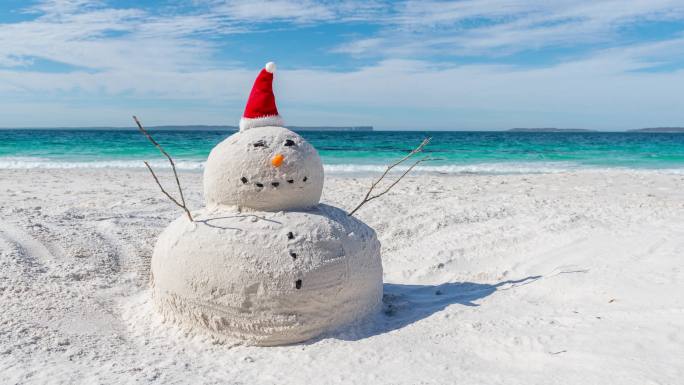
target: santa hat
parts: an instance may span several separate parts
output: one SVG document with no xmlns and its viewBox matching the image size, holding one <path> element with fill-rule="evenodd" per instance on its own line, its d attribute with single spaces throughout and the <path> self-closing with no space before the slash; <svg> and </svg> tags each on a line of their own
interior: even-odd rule
<svg viewBox="0 0 684 385">
<path fill-rule="evenodd" d="M 268 126 L 282 126 L 284 123 L 281 117 L 278 113 L 272 87 L 273 78 L 276 66 L 272 61 L 266 64 L 257 77 L 255 81 L 247 102 L 243 116 L 240 120 L 240 132 L 252 128 Z"/>
</svg>

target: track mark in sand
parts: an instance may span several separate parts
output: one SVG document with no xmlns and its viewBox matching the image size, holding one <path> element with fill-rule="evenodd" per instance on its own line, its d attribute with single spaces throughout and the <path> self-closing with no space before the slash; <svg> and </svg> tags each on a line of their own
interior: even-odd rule
<svg viewBox="0 0 684 385">
<path fill-rule="evenodd" d="M 116 264 L 120 273 L 134 273 L 139 281 L 143 282 L 147 281 L 150 268 L 150 262 L 149 258 L 144 258 L 136 247 L 122 238 L 113 234 L 120 234 L 119 230 L 121 230 L 116 224 L 106 221 L 98 223 L 97 228 L 98 235 L 103 239 L 116 257 Z"/>
<path fill-rule="evenodd" d="M 9 242 L 15 244 L 18 248 L 22 250 L 24 255 L 34 258 L 42 262 L 47 263 L 55 262 L 55 257 L 44 244 L 24 231 L 15 226 L 4 221 L 0 221 L 0 235 Z"/>
<path fill-rule="evenodd" d="M 566 265 L 562 266 L 559 266 L 546 275 L 546 276 L 550 277 L 565 274 L 588 273 L 590 272 L 590 269 L 575 265 Z"/>
</svg>

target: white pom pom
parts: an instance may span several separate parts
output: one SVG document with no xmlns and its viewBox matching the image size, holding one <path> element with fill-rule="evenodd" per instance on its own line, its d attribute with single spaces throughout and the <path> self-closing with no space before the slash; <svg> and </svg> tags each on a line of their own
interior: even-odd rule
<svg viewBox="0 0 684 385">
<path fill-rule="evenodd" d="M 276 66 L 274 62 L 269 62 L 265 64 L 265 70 L 270 73 L 274 73 L 276 68 Z"/>
</svg>

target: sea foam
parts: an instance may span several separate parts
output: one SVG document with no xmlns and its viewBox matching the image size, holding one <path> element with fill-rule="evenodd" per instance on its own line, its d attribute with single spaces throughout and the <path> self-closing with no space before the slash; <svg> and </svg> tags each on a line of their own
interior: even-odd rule
<svg viewBox="0 0 684 385">
<path fill-rule="evenodd" d="M 570 162 L 481 162 L 483 163 L 418 165 L 411 172 L 418 174 L 519 174 L 542 173 L 557 173 L 582 170 L 592 170 L 596 171 L 621 169 L 632 170 L 635 168 L 595 166 Z M 110 160 L 75 160 L 33 157 L 0 157 L 0 169 L 144 169 L 145 166 L 142 159 Z M 341 164 L 324 164 L 326 174 L 362 176 L 379 174 L 385 171 L 387 164 L 364 164 L 345 163 Z M 205 161 L 196 159 L 175 159 L 177 170 L 192 171 L 200 171 L 204 169 Z M 148 161 L 154 169 L 170 169 L 169 163 L 164 160 Z M 658 168 L 663 172 L 684 174 L 684 168 Z M 392 172 L 404 172 L 409 165 L 399 165 Z"/>
<path fill-rule="evenodd" d="M 142 160 L 67 160 L 32 157 L 0 157 L 0 169 L 54 169 L 109 168 L 125 169 L 138 168 L 146 168 Z M 203 169 L 204 162 L 192 160 L 181 160 L 176 162 L 177 169 L 184 170 L 199 170 Z M 153 168 L 170 168 L 169 163 L 163 160 L 147 161 Z"/>
</svg>

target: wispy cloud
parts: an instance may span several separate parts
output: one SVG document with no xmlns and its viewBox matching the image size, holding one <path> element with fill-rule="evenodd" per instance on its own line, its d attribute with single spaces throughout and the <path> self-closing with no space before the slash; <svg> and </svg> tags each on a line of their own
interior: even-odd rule
<svg viewBox="0 0 684 385">
<path fill-rule="evenodd" d="M 645 52 L 650 55 L 684 47 L 684 38 L 663 43 L 650 44 L 619 51 L 609 50 L 590 58 L 542 68 L 524 68 L 502 65 L 456 65 L 415 60 L 387 60 L 350 72 L 298 69 L 281 71 L 276 84 L 280 106 L 288 122 L 295 124 L 352 124 L 369 123 L 382 127 L 405 128 L 432 128 L 491 129 L 530 125 L 586 127 L 604 129 L 632 128 L 654 124 L 681 124 L 684 101 L 680 96 L 680 85 L 684 83 L 684 71 L 658 72 L 639 72 L 642 67 L 653 65 L 640 59 Z M 104 93 L 114 96 L 133 92 L 134 103 L 153 97 L 170 106 L 176 105 L 175 100 L 183 100 L 187 108 L 145 109 L 152 121 L 163 123 L 171 121 L 187 123 L 189 119 L 205 123 L 236 123 L 255 71 L 226 69 L 213 71 L 184 73 L 169 72 L 39 74 L 32 73 L 18 79 L 11 73 L 0 73 L 0 79 L 14 79 L 15 87 L 41 93 L 68 92 L 76 88 L 85 93 Z M 98 124 L 126 124 L 132 108 L 107 106 Z"/>
<path fill-rule="evenodd" d="M 290 0 L 270 0 L 257 2 L 248 0 L 204 0 L 211 5 L 211 13 L 221 15 L 235 21 L 247 22 L 252 24 L 262 22 L 290 22 L 304 24 L 319 22 L 331 22 L 368 21 L 381 16 L 387 8 L 387 3 L 370 0 L 323 1 L 303 0 L 296 1 Z"/>
<path fill-rule="evenodd" d="M 32 19 L 0 25 L 0 97 L 8 101 L 0 106 L 5 125 L 127 124 L 131 112 L 145 112 L 153 123 L 237 123 L 255 71 L 226 53 L 226 44 L 233 48 L 245 35 L 253 39 L 270 29 L 293 30 L 344 24 L 363 27 L 364 33 L 327 37 L 324 30 L 316 30 L 327 44 L 315 48 L 323 55 L 356 59 L 358 64 L 344 70 L 315 62 L 296 68 L 282 67 L 276 83 L 280 108 L 291 124 L 374 124 L 381 127 L 408 128 L 505 128 L 516 125 L 558 125 L 612 129 L 655 124 L 672 125 L 684 122 L 684 107 L 679 88 L 684 82 L 684 71 L 667 64 L 684 62 L 684 37 L 682 33 L 640 42 L 621 38 L 624 31 L 642 23 L 684 21 L 684 3 L 666 0 L 581 2 L 561 0 L 553 2 L 493 0 L 374 2 L 349 1 L 327 2 L 277 0 L 265 2 L 195 0 L 189 8 L 168 7 L 164 8 L 116 7 L 104 0 L 48 0 L 23 9 Z M 506 55 L 565 46 L 589 48 L 559 60 L 533 66 L 507 63 Z M 60 63 L 60 70 L 45 71 L 40 64 Z M 465 55 L 474 58 L 466 64 L 461 60 Z M 29 113 L 39 108 L 44 114 Z M 267 37 L 278 39 L 277 32 Z"/>
<path fill-rule="evenodd" d="M 379 7 L 372 2 L 344 2 L 318 3 L 311 1 L 274 0 L 265 2 L 198 0 L 197 4 L 204 5 L 192 11 L 184 13 L 174 12 L 174 8 L 162 13 L 151 13 L 141 8 L 116 8 L 101 0 L 46 0 L 22 10 L 26 13 L 38 15 L 34 20 L 8 24 L 0 24 L 0 65 L 20 67 L 32 64 L 35 59 L 47 60 L 96 70 L 117 69 L 183 70 L 213 67 L 215 62 L 210 57 L 219 51 L 217 37 L 224 37 L 271 28 L 269 24 L 275 22 L 299 24 L 308 24 L 320 22 L 339 22 L 365 19 Z"/>
<path fill-rule="evenodd" d="M 38 3 L 27 8 L 24 11 L 29 13 L 34 12 L 40 13 L 46 16 L 52 16 L 67 15 L 89 9 L 95 7 L 103 6 L 104 2 L 100 0 L 43 0 Z"/>
<path fill-rule="evenodd" d="M 202 69 L 213 66 L 211 57 L 216 51 L 216 44 L 210 40 L 201 38 L 201 34 L 228 35 L 245 32 L 245 29 L 210 13 L 184 14 L 152 14 L 142 9 L 109 7 L 104 1 L 82 0 L 48 0 L 26 9 L 25 12 L 39 14 L 34 20 L 8 24 L 0 24 L 0 66 L 24 66 L 33 63 L 33 59 L 41 59 L 94 70 L 152 70 L 156 71 Z"/>
<path fill-rule="evenodd" d="M 240 0 L 236 1 L 230 1 L 216 2 L 213 11 L 224 15 L 234 19 L 254 22 L 269 21 L 282 21 L 305 22 L 326 21 L 335 17 L 335 12 L 328 6 L 311 1 L 306 1 L 296 2 L 285 0 L 273 0 L 265 2 L 257 2 L 246 0 Z"/>
<path fill-rule="evenodd" d="M 383 21 L 384 28 L 375 36 L 362 38 L 342 44 L 333 51 L 358 55 L 385 56 L 408 56 L 420 54 L 449 55 L 485 55 L 494 56 L 557 46 L 575 46 L 600 42 L 613 42 L 620 45 L 619 33 L 637 23 L 660 21 L 684 20 L 684 2 L 673 0 L 632 1 L 601 0 L 584 2 L 562 0 L 550 2 L 499 0 L 465 0 L 456 2 L 434 1 L 409 1 L 395 7 Z"/>
</svg>

